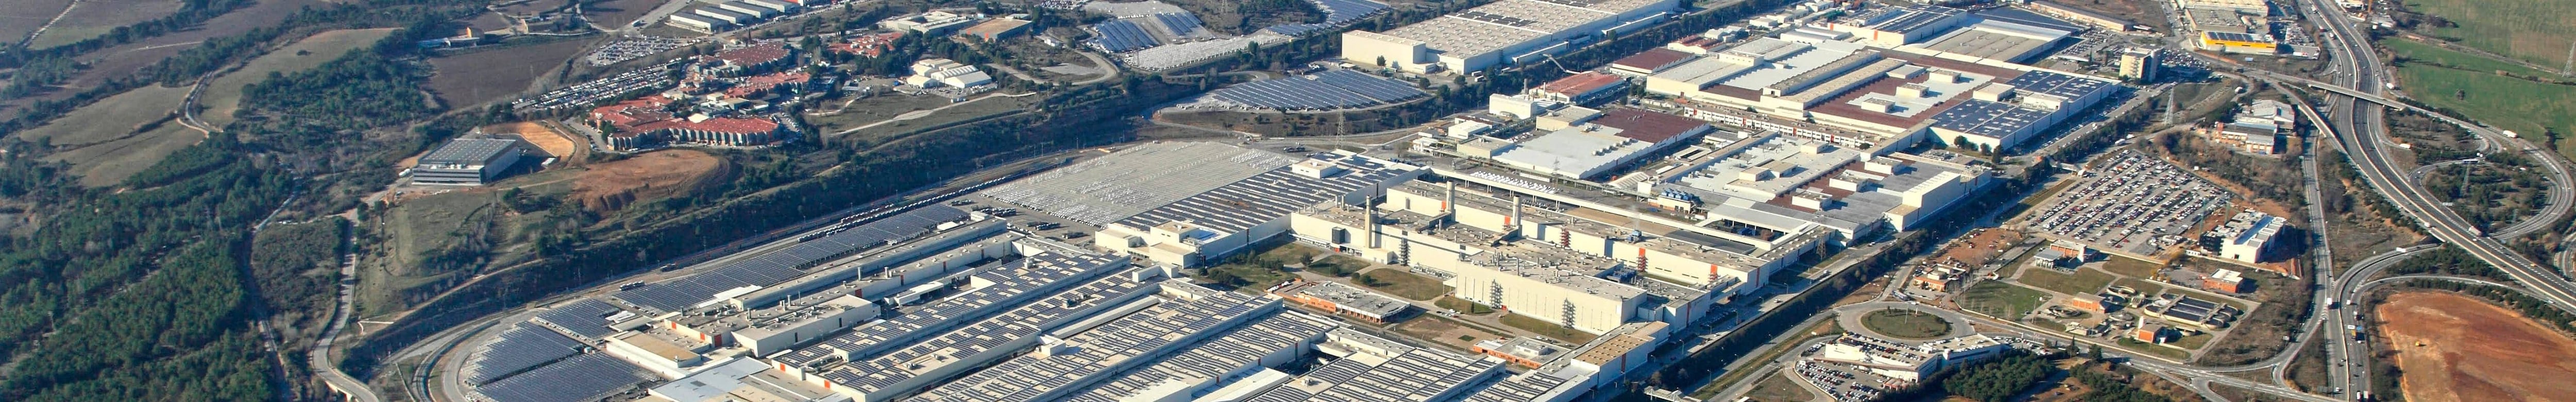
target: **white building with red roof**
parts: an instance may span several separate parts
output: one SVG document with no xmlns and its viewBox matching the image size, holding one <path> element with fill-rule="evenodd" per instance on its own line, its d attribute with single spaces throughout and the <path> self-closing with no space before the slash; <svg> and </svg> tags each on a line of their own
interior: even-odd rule
<svg viewBox="0 0 2576 402">
<path fill-rule="evenodd" d="M 1534 98 L 1579 104 L 1593 104 L 1623 95 L 1629 86 L 1625 77 L 1596 71 L 1590 71 L 1562 78 L 1534 88 L 1529 89 L 1526 93 Z"/>
</svg>

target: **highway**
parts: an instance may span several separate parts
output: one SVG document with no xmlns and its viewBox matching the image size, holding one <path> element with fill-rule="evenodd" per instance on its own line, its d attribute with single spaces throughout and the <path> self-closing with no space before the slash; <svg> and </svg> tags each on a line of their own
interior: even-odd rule
<svg viewBox="0 0 2576 402">
<path fill-rule="evenodd" d="M 2328 130 L 2371 186 L 2406 215 L 2418 221 L 2424 232 L 2500 269 L 2517 282 L 2528 294 L 2563 308 L 2576 309 L 2576 289 L 2550 268 L 2529 261 L 2479 230 L 2417 185 L 2407 170 L 2391 160 L 2386 128 L 2382 123 L 2384 109 L 2348 92 L 2358 91 L 2375 96 L 2383 86 L 2386 69 L 2347 17 L 2336 12 L 2313 17 L 2323 31 L 2319 42 L 2330 50 L 2338 70 L 2352 73 L 2333 77 L 2344 90 L 2332 91 L 2323 114 L 2307 113 L 2320 129 Z M 2345 388 L 2357 391 L 2370 387 L 2367 359 L 2371 352 L 2367 343 L 2339 342 L 2328 352 L 2336 356 L 2333 377 Z M 2401 259 L 2407 253 L 2401 252 L 2357 264 L 2329 286 L 2346 299 L 2359 295 L 2363 286 L 2353 283 Z M 2333 311 L 2325 316 L 2325 328 L 2332 330 L 2339 324 L 2351 325 L 2365 318 Z M 2539 155 L 2555 172 L 2563 181 L 2564 169 L 2549 155 Z M 2549 219 L 2565 212 L 2565 202 L 2559 202 L 2541 216 Z M 2316 9 L 2337 10 L 2339 6 L 2323 0 L 2306 0 Z M 2512 142 L 2490 137 L 2489 141 Z"/>
</svg>

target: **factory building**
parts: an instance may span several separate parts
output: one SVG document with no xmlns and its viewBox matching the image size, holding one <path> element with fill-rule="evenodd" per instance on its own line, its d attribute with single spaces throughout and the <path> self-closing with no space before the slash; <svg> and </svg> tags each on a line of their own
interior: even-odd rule
<svg viewBox="0 0 2576 402">
<path fill-rule="evenodd" d="M 1595 40 L 1645 27 L 1679 9 L 1677 0 L 1608 0 L 1586 1 L 1501 0 L 1381 33 L 1357 30 L 1343 33 L 1341 57 L 1346 61 L 1417 73 L 1480 71 L 1494 66 L 1524 63 L 1585 46 Z"/>
<path fill-rule="evenodd" d="M 1344 152 L 1318 155 L 1207 190 L 1102 226 L 1093 245 L 1108 250 L 1139 256 L 1146 260 L 1187 267 L 1196 266 L 1242 251 L 1245 247 L 1283 234 L 1289 230 L 1288 215 L 1297 209 L 1329 200 L 1345 202 L 1366 198 L 1371 190 L 1418 176 L 1422 168 Z"/>
<path fill-rule="evenodd" d="M 518 161 L 525 152 L 517 140 L 497 139 L 454 139 L 419 158 L 410 171 L 413 184 L 430 184 L 481 185 L 496 180 Z"/>
<path fill-rule="evenodd" d="M 850 398 L 795 379 L 783 372 L 771 369 L 771 365 L 752 358 L 736 357 L 671 382 L 651 388 L 641 402 L 716 402 L 749 401 L 812 402 L 847 402 Z"/>
<path fill-rule="evenodd" d="M 969 16 L 943 11 L 931 11 L 923 13 L 885 20 L 879 23 L 880 28 L 896 31 L 907 31 L 936 36 L 950 33 L 974 23 L 975 19 Z"/>
<path fill-rule="evenodd" d="M 1705 123 L 1685 117 L 1655 112 L 1624 108 L 1597 113 L 1581 113 L 1589 109 L 1576 110 L 1577 116 L 1552 122 L 1543 116 L 1538 128 L 1552 131 L 1521 142 L 1472 157 L 1488 158 L 1498 163 L 1531 172 L 1580 180 L 1589 180 L 1675 146 L 1693 142 L 1714 129 Z"/>
<path fill-rule="evenodd" d="M 2198 38 L 2198 42 L 2203 49 L 2223 52 L 2227 53 L 2269 55 L 2279 53 L 2279 44 L 2268 35 L 2262 35 L 2222 31 L 2202 31 Z"/>
<path fill-rule="evenodd" d="M 1319 245 L 1381 263 L 1406 265 L 1430 272 L 1455 289 L 1451 296 L 1588 332 L 1600 333 L 1632 321 L 1690 322 L 1736 295 L 1759 287 L 1770 275 L 1816 245 L 1818 233 L 1770 236 L 1769 240 L 1712 230 L 1684 230 L 1672 225 L 1691 226 L 1668 218 L 1622 217 L 1602 209 L 1574 207 L 1543 196 L 1459 189 L 1460 179 L 1437 184 L 1415 180 L 1386 188 L 1384 201 L 1368 206 L 1326 202 L 1292 216 L 1293 231 L 1301 242 Z M 1753 243 L 1783 244 L 1766 249 Z"/>
<path fill-rule="evenodd" d="M 1817 140 L 1765 133 L 1705 152 L 1694 152 L 1670 168 L 1633 175 L 1624 183 L 1637 193 L 1654 195 L 1653 202 L 1664 209 L 1752 232 L 1791 233 L 1813 225 L 1831 229 L 1842 239 L 1862 238 L 1883 231 L 1912 230 L 1931 217 L 1962 200 L 1991 181 L 1991 168 L 1945 162 L 1908 154 L 1894 153 L 1882 156 Z"/>
<path fill-rule="evenodd" d="M 2214 250 L 2219 257 L 2246 263 L 2264 263 L 2274 247 L 2273 241 L 2286 224 L 2284 219 L 2257 211 L 2241 211 L 2224 223 L 2203 235 L 2204 250 Z M 2207 247 L 2213 243 L 2218 247 Z"/>
<path fill-rule="evenodd" d="M 2085 24 L 2116 32 L 2125 31 L 2136 24 L 2123 18 L 2044 0 L 2034 0 L 2026 3 L 2027 8 L 2039 14 Z"/>
<path fill-rule="evenodd" d="M 728 29 L 736 25 L 728 20 L 696 15 L 674 13 L 665 18 L 665 24 L 704 33 L 713 33 Z"/>
<path fill-rule="evenodd" d="M 718 21 L 737 26 L 759 21 L 759 16 L 718 7 L 701 6 L 691 10 L 695 16 L 704 17 L 712 21 Z"/>
<path fill-rule="evenodd" d="M 1559 79 L 1528 90 L 1525 93 L 1537 99 L 1585 105 L 1593 105 L 1615 98 L 1626 95 L 1629 84 L 1625 77 L 1604 72 L 1584 72 Z"/>
<path fill-rule="evenodd" d="M 2011 348 L 2011 342 L 1981 334 L 1974 334 L 1910 345 L 1854 334 L 1846 334 L 1834 341 L 1825 344 L 1814 359 L 1820 361 L 1848 364 L 1865 369 L 1875 374 L 1903 380 L 1916 381 L 1939 371 L 1998 356 Z"/>
<path fill-rule="evenodd" d="M 1897 7 L 1884 7 L 1840 21 L 1826 23 L 1825 28 L 1835 31 L 1851 33 L 1863 43 L 1879 47 L 1888 48 L 1922 42 L 1950 29 L 1972 20 L 1969 13 L 1965 10 L 1955 8 L 1917 4 Z"/>
<path fill-rule="evenodd" d="M 2195 9 L 2218 10 L 2258 14 L 2264 14 L 2269 12 L 2270 6 L 2267 0 L 2176 0 L 2175 4 L 2187 9 Z"/>
</svg>

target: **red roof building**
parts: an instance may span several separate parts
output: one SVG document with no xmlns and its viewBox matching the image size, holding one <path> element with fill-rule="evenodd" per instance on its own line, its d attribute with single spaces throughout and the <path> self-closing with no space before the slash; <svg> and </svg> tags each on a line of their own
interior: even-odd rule
<svg viewBox="0 0 2576 402">
<path fill-rule="evenodd" d="M 1601 72 L 1585 72 L 1553 81 L 1531 90 L 1527 93 L 1537 98 L 1580 104 L 1591 104 L 1623 95 L 1628 85 L 1625 77 Z"/>
<path fill-rule="evenodd" d="M 1609 69 L 1611 73 L 1634 76 L 1645 76 L 1655 74 L 1696 59 L 1696 55 L 1678 50 L 1659 48 L 1655 48 L 1616 60 L 1611 65 Z"/>
<path fill-rule="evenodd" d="M 713 55 L 701 58 L 707 64 L 699 67 L 700 73 L 727 76 L 754 73 L 781 64 L 792 59 L 794 52 L 786 47 L 786 42 L 782 40 L 772 40 L 744 47 L 720 51 Z"/>
<path fill-rule="evenodd" d="M 1634 109 L 1619 108 L 1605 111 L 1603 115 L 1587 122 L 1621 130 L 1617 135 L 1650 143 L 1661 143 L 1672 140 L 1693 138 L 1713 130 L 1713 128 L 1699 120 L 1670 114 Z"/>
</svg>

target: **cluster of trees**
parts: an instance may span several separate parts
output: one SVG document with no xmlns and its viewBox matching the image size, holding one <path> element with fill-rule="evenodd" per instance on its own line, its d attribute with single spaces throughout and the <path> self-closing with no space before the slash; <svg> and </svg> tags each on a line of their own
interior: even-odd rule
<svg viewBox="0 0 2576 402">
<path fill-rule="evenodd" d="M 272 394 L 266 374 L 274 369 L 248 333 L 243 259 L 248 225 L 265 216 L 296 187 L 290 177 L 243 161 L 227 159 L 157 187 L 118 191 L 68 190 L 64 202 L 84 208 L 62 210 L 37 230 L 45 236 L 0 239 L 0 281 L 11 285 L 0 296 L 0 353 L 25 353 L 25 362 L 0 383 L 0 400 L 217 400 L 266 399 Z M 195 147 L 240 151 L 229 135 L 217 135 Z"/>
<path fill-rule="evenodd" d="M 307 222 L 269 225 L 254 235 L 248 258 L 253 286 L 259 298 L 272 308 L 283 310 L 328 311 L 336 292 L 332 284 L 338 273 L 327 269 L 341 265 L 341 256 L 348 246 L 344 241 L 349 230 L 347 221 L 337 217 L 327 217 Z"/>
<path fill-rule="evenodd" d="M 106 34 L 69 44 L 41 49 L 26 49 L 23 42 L 9 45 L 6 49 L 0 49 L 0 68 L 21 66 L 36 61 L 55 58 L 66 58 L 194 27 L 207 20 L 254 3 L 250 0 L 183 0 L 179 10 L 171 15 L 113 28 Z"/>
<path fill-rule="evenodd" d="M 50 86 L 72 77 L 82 70 L 83 66 L 67 57 L 47 57 L 25 63 L 9 74 L 8 82 L 4 87 L 0 87 L 0 99 L 9 99 L 21 97 L 41 92 Z"/>
<path fill-rule="evenodd" d="M 2338 150 L 2325 150 L 2326 156 L 2322 163 L 2334 167 L 2326 169 L 2324 179 L 2344 184 L 2347 192 L 2358 195 L 2362 203 L 2380 218 L 2388 222 L 2398 230 L 2414 234 L 2418 226 L 2416 221 L 2402 213 L 2387 199 L 2370 190 L 2371 186 L 2344 153 Z M 2323 205 L 2329 212 L 2340 213 L 2353 211 L 2352 195 L 2326 194 L 2327 201 Z"/>
<path fill-rule="evenodd" d="M 2031 387 L 2058 369 L 2039 356 L 2022 353 L 2012 353 L 2000 357 L 1968 365 L 1938 382 L 1940 388 L 1951 394 L 1984 402 L 2003 402 Z"/>
<path fill-rule="evenodd" d="M 2468 164 L 2438 168 L 2428 174 L 2425 187 L 2441 199 L 2458 200 L 2451 207 L 2479 228 L 2490 230 L 2499 229 L 2524 219 L 2548 202 L 2546 187 L 2550 184 L 2539 172 L 2547 170 L 2521 153 L 2500 152 L 2489 156 L 2486 164 Z"/>
<path fill-rule="evenodd" d="M 2391 276 L 2429 274 L 2452 275 L 2483 278 L 2498 281 L 2509 281 L 2508 277 L 2487 263 L 2455 247 L 2444 246 L 2438 249 L 2413 256 L 2385 269 L 2385 275 Z"/>
<path fill-rule="evenodd" d="M 2113 374 L 2083 367 L 2072 371 L 2071 377 L 2094 389 L 2076 400 L 2092 402 L 2170 402 L 2170 398 L 2143 390 L 2131 385 L 2136 375 L 2129 373 Z M 2112 362 L 2087 362 L 2087 366 L 2098 364 L 2105 370 L 2112 370 L 2118 368 Z"/>
<path fill-rule="evenodd" d="M 311 69 L 290 74 L 272 72 L 268 78 L 243 89 L 244 113 L 270 113 L 300 117 L 290 123 L 317 127 L 330 131 L 317 138 L 301 138 L 303 144 L 329 144 L 344 137 L 329 132 L 362 130 L 420 118 L 439 109 L 417 89 L 427 76 L 427 70 L 418 64 L 395 60 L 418 48 L 411 44 L 421 37 L 438 35 L 435 28 L 441 21 L 421 20 L 412 27 L 399 31 L 407 34 L 388 35 L 366 51 L 355 51 Z"/>
</svg>

